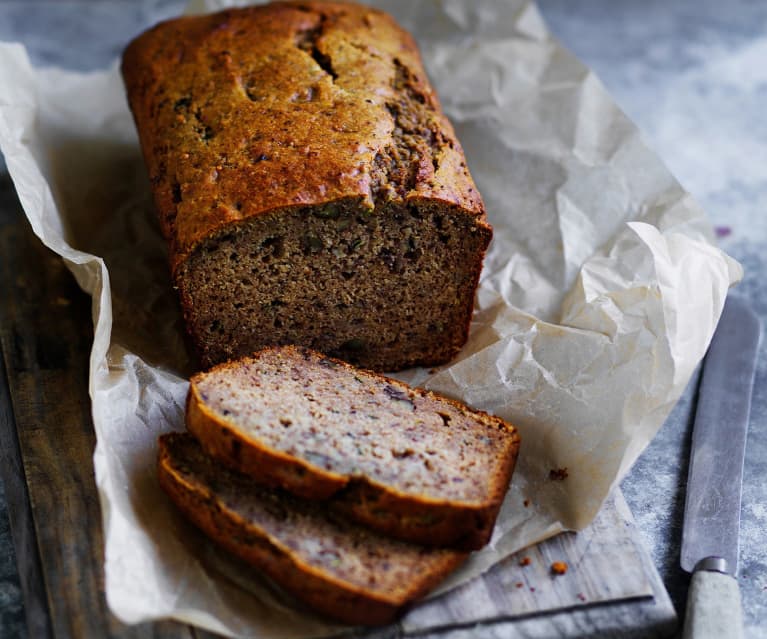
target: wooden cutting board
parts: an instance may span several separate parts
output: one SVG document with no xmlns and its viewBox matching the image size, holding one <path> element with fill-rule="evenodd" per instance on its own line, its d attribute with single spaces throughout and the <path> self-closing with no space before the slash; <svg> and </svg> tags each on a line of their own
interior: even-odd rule
<svg viewBox="0 0 767 639">
<path fill-rule="evenodd" d="M 87 385 L 91 333 L 90 299 L 81 292 L 59 258 L 41 245 L 21 214 L 7 174 L 0 174 L 0 348 L 0 454 L 15 548 L 25 600 L 29 637 L 165 638 L 210 637 L 209 633 L 169 621 L 131 626 L 122 625 L 107 611 L 102 570 L 103 538 L 91 457 L 95 444 Z M 422 636 L 456 639 L 460 637 L 662 637 L 673 633 L 677 617 L 658 575 L 642 545 L 628 507 L 618 491 L 587 531 L 562 535 L 507 559 L 482 577 L 440 597 L 430 599 L 417 606 L 397 625 L 354 635 L 375 637 Z M 567 574 L 556 576 L 549 567 L 557 560 L 568 564 Z"/>
</svg>

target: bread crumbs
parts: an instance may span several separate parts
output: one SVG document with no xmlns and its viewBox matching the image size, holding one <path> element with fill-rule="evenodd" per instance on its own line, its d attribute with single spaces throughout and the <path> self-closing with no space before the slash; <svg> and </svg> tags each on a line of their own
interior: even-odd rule
<svg viewBox="0 0 767 639">
<path fill-rule="evenodd" d="M 562 481 L 568 477 L 568 470 L 565 466 L 564 468 L 551 469 L 549 473 L 549 479 L 553 481 Z"/>
</svg>

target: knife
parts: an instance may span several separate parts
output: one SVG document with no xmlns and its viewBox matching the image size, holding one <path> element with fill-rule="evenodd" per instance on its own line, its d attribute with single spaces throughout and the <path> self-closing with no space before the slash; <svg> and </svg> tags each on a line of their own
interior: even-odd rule
<svg viewBox="0 0 767 639">
<path fill-rule="evenodd" d="M 688 596 L 683 639 L 726 638 L 738 639 L 744 635 L 739 587 L 736 578 L 738 565 L 740 512 L 743 465 L 754 377 L 761 330 L 759 319 L 744 300 L 729 296 L 704 362 L 693 429 L 691 458 L 688 479 L 681 553 L 681 567 L 692 575 Z"/>
</svg>

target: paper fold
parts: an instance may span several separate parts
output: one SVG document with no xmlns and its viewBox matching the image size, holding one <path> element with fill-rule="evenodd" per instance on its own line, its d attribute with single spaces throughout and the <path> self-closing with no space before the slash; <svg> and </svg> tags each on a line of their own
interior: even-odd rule
<svg viewBox="0 0 767 639">
<path fill-rule="evenodd" d="M 740 265 L 716 248 L 706 216 L 641 140 L 636 128 L 615 105 L 593 74 L 551 39 L 535 6 L 520 0 L 377 1 L 373 3 L 392 13 L 418 40 L 431 78 L 458 133 L 496 233 L 482 276 L 469 342 L 453 363 L 436 371 L 414 370 L 398 375 L 507 418 L 519 427 L 523 441 L 519 464 L 491 544 L 446 583 L 445 589 L 477 574 L 510 553 L 562 530 L 585 527 L 664 421 L 706 351 L 730 285 L 742 277 Z M 157 487 L 154 468 L 157 435 L 182 428 L 187 374 L 192 370 L 146 178 L 117 67 L 90 75 L 32 67 L 20 45 L 0 44 L 0 146 L 34 232 L 65 260 L 81 287 L 92 295 L 95 335 L 91 358 L 90 388 L 97 441 L 94 463 L 104 522 L 106 594 L 111 611 L 128 623 L 171 616 L 231 636 L 304 637 L 330 633 L 337 629 L 286 606 L 280 594 L 210 546 L 177 516 Z M 198 10 L 230 3 L 197 3 Z"/>
</svg>

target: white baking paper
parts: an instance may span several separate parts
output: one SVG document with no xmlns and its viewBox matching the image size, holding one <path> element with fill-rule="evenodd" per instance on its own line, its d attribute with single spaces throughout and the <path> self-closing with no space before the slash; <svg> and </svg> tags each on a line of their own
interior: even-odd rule
<svg viewBox="0 0 767 639">
<path fill-rule="evenodd" d="M 437 371 L 411 370 L 400 376 L 507 418 L 519 427 L 523 441 L 518 467 L 490 547 L 477 553 L 444 587 L 469 579 L 512 552 L 563 530 L 584 528 L 665 420 L 706 350 L 730 286 L 743 275 L 740 266 L 715 247 L 709 222 L 608 96 L 596 77 L 550 37 L 534 5 L 522 0 L 378 0 L 418 39 L 431 78 L 463 144 L 496 233 L 482 277 L 469 343 L 453 363 Z M 117 67 L 91 74 L 32 68 L 21 45 L 1 45 L 0 56 L 0 144 L 30 224 L 44 243 L 62 256 L 81 286 L 93 296 L 94 343 L 91 355 L 90 389 L 97 440 L 94 462 L 104 524 L 106 596 L 114 614 L 127 623 L 170 617 L 232 636 L 301 637 L 328 634 L 335 628 L 283 604 L 283 596 L 216 551 L 176 515 L 158 488 L 154 468 L 158 434 L 183 428 L 183 404 L 191 368 L 146 178 Z M 230 3 L 207 2 L 193 8 L 216 8 Z M 552 479 L 550 471 L 562 469 L 566 479 Z"/>
</svg>

